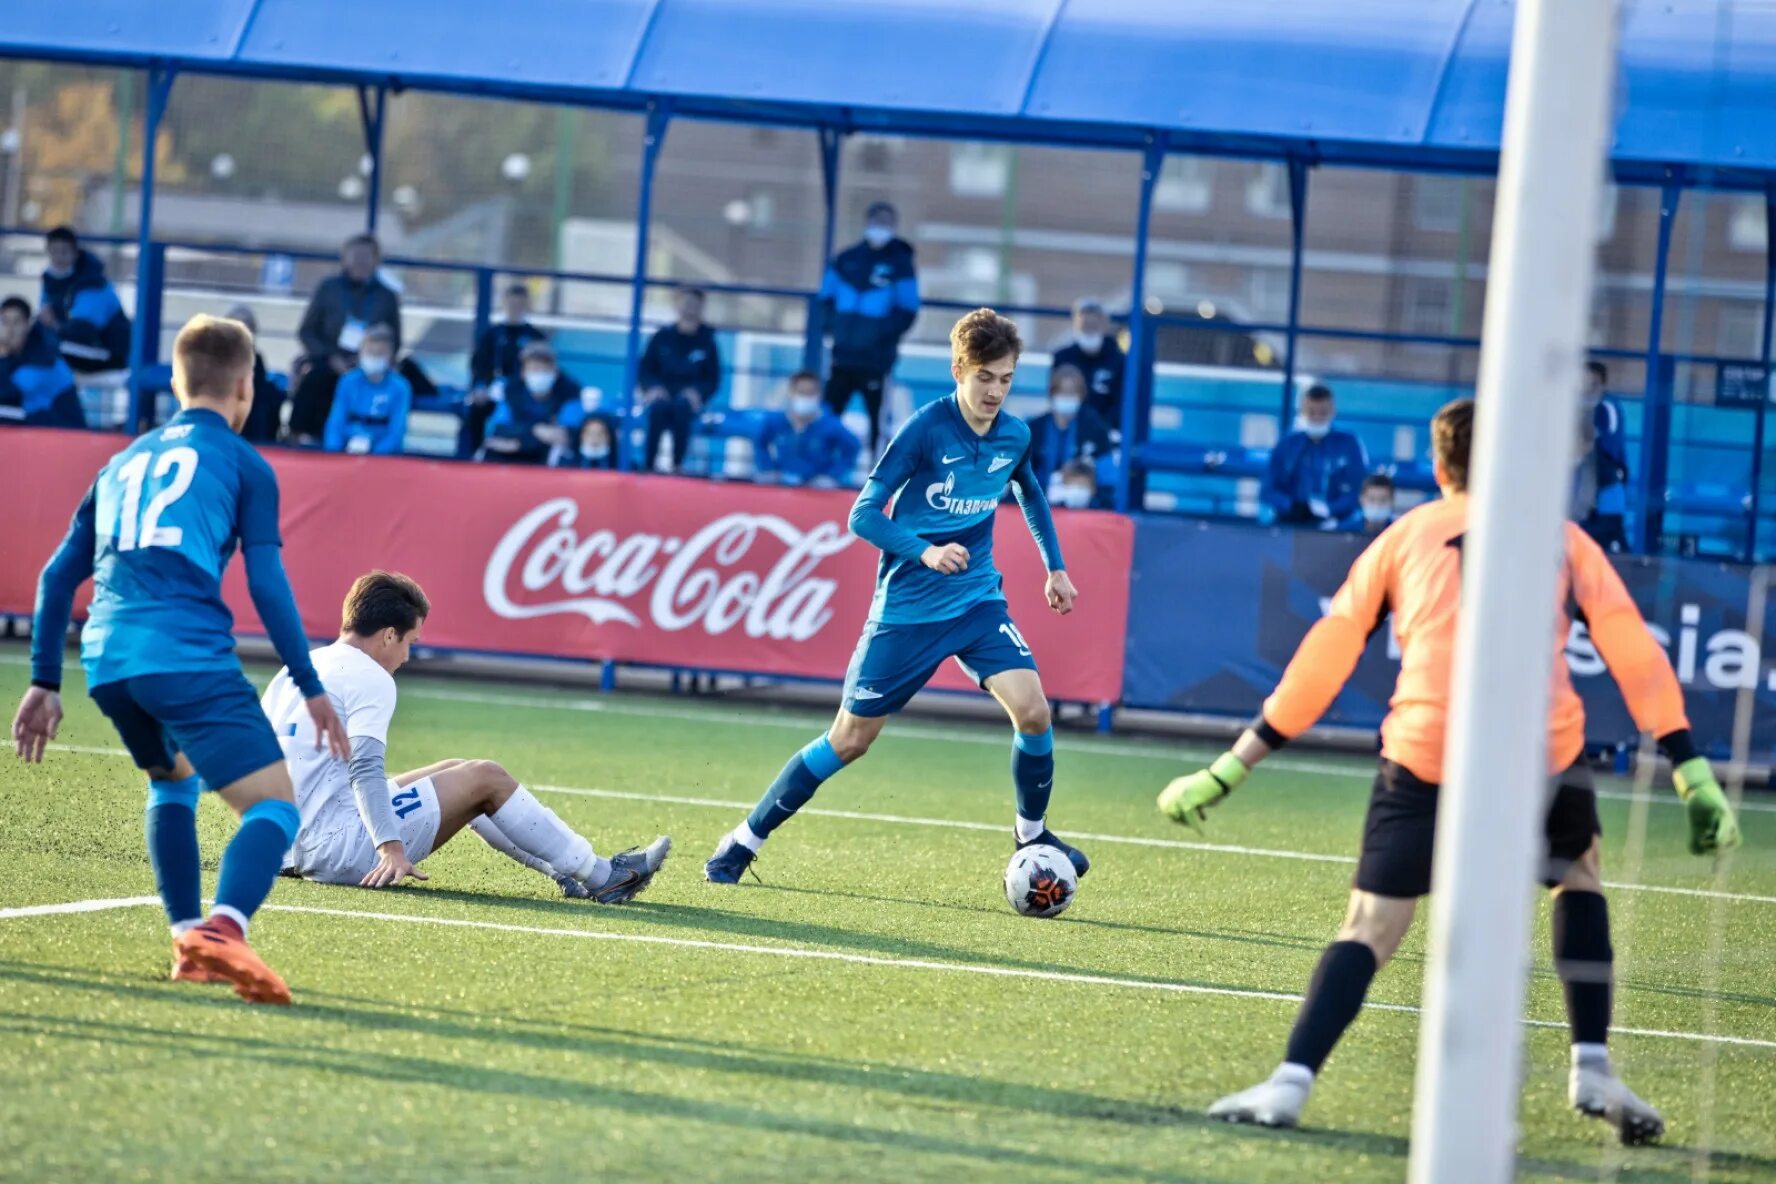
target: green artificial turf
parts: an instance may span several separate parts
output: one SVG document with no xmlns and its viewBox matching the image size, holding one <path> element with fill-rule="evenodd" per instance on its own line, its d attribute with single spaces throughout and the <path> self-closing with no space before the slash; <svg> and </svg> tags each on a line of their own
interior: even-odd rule
<svg viewBox="0 0 1776 1184">
<path fill-rule="evenodd" d="M 1095 860 L 1074 907 L 1056 922 L 1022 920 L 1006 907 L 999 882 L 1011 845 L 1006 731 L 913 718 L 894 724 L 869 758 L 823 787 L 813 808 L 875 817 L 804 814 L 777 834 L 741 888 L 705 884 L 700 864 L 791 753 L 824 726 L 823 714 L 711 701 L 549 690 L 406 675 L 389 751 L 392 770 L 457 756 L 499 759 L 605 854 L 670 832 L 676 852 L 649 893 L 623 909 L 559 899 L 555 886 L 464 835 L 425 862 L 429 884 L 378 892 L 281 880 L 252 937 L 297 994 L 292 1009 L 249 1008 L 223 989 L 166 983 L 169 942 L 157 904 L 0 919 L 0 1177 L 27 1180 L 856 1180 L 1398 1181 L 1405 1175 L 1417 1014 L 1369 1011 L 1334 1055 L 1297 1133 L 1226 1127 L 1202 1118 L 1207 1103 L 1270 1072 L 1288 1030 L 1298 995 L 1341 916 L 1367 790 L 1366 762 L 1290 752 L 1214 813 L 1207 841 L 1248 851 L 1204 851 L 1152 809 L 1153 794 L 1205 748 L 1063 733 L 1051 823 Z M 1523 1179 L 1692 1180 L 1701 1148 L 1711 1181 L 1776 1179 L 1776 813 L 1753 809 L 1724 890 L 1751 899 L 1614 891 L 1619 1025 L 1680 1035 L 1619 1035 L 1615 1051 L 1628 1081 L 1668 1115 L 1667 1146 L 1626 1151 L 1564 1106 L 1567 1035 L 1559 1026 L 1529 1028 L 1520 1151 Z M 0 775 L 0 909 L 154 894 L 140 833 L 143 785 L 73 676 L 61 745 L 40 769 L 8 761 Z M 1681 812 L 1662 801 L 1648 808 L 1645 844 L 1628 853 L 1630 802 L 1604 801 L 1608 877 L 1667 887 L 1715 890 L 1714 867 L 1684 852 Z M 1418 930 L 1370 994 L 1374 1002 L 1417 1004 L 1424 946 Z M 1546 903 L 1539 905 L 1529 1016 L 1559 1022 L 1560 990 L 1548 967 Z M 233 821 L 211 800 L 200 809 L 208 888 Z M 0 648 L 0 695 L 12 703 L 27 683 L 20 648 Z M 1725 926 L 1723 957 L 1708 956 L 1717 923 Z M 1695 1040 L 1711 1033 L 1764 1044 Z"/>
</svg>

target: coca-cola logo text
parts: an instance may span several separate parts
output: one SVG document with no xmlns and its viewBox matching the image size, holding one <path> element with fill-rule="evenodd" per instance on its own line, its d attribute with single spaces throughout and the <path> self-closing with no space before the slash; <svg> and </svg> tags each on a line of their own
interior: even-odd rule
<svg viewBox="0 0 1776 1184">
<path fill-rule="evenodd" d="M 488 607 L 499 616 L 516 620 L 566 613 L 581 614 L 596 625 L 615 623 L 641 627 L 639 599 L 647 592 L 646 612 L 656 628 L 677 632 L 699 624 L 708 635 L 721 635 L 739 626 L 748 637 L 798 641 L 812 639 L 829 620 L 836 581 L 813 575 L 820 561 L 846 548 L 853 539 L 838 522 L 825 521 L 806 531 L 776 515 L 735 512 L 711 521 L 687 539 L 640 533 L 622 537 L 606 527 L 581 536 L 575 527 L 580 508 L 572 498 L 561 497 L 539 505 L 516 521 L 494 548 L 484 573 L 483 594 Z M 784 549 L 767 570 L 752 551 L 763 535 Z M 512 599 L 514 576 L 524 602 Z M 533 602 L 530 598 L 551 592 L 561 595 Z"/>
</svg>

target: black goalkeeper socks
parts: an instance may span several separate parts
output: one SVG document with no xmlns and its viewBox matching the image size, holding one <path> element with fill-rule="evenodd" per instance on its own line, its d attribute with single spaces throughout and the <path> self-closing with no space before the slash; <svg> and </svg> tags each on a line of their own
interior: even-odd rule
<svg viewBox="0 0 1776 1184">
<path fill-rule="evenodd" d="M 1374 953 L 1366 943 L 1340 940 L 1328 946 L 1317 966 L 1288 1042 L 1285 1058 L 1286 1062 L 1302 1065 L 1317 1073 L 1343 1033 L 1359 1012 L 1378 966 Z"/>
<path fill-rule="evenodd" d="M 1604 1044 L 1607 1040 L 1612 1008 L 1613 951 L 1610 940 L 1607 902 L 1601 894 L 1588 891 L 1561 890 L 1554 898 L 1552 916 L 1553 955 L 1557 972 L 1562 982 L 1574 1044 Z"/>
</svg>

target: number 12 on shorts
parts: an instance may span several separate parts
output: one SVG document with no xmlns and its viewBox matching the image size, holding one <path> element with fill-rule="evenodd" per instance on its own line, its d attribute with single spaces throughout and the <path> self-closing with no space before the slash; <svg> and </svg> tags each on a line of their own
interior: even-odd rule
<svg viewBox="0 0 1776 1184">
<path fill-rule="evenodd" d="M 418 787 L 410 787 L 392 795 L 391 802 L 396 816 L 401 819 L 420 808 L 421 802 Z"/>
</svg>

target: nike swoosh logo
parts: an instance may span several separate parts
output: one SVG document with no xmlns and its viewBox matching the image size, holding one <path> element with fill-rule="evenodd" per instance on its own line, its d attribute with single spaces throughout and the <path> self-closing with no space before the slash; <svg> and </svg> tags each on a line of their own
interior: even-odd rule
<svg viewBox="0 0 1776 1184">
<path fill-rule="evenodd" d="M 989 474 L 997 471 L 1014 463 L 1011 458 L 1003 457 L 996 457 L 989 465 L 987 471 Z"/>
<path fill-rule="evenodd" d="M 946 454 L 942 458 L 942 464 L 953 464 L 965 458 L 965 454 L 953 457 Z"/>
<path fill-rule="evenodd" d="M 867 688 L 859 688 L 853 691 L 852 696 L 853 700 L 870 700 L 883 698 L 883 694 Z"/>
<path fill-rule="evenodd" d="M 1038 784 L 1037 787 L 1040 790 L 1044 790 L 1048 789 L 1052 786 L 1053 780 L 1052 778 L 1047 781 Z"/>
</svg>

